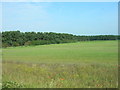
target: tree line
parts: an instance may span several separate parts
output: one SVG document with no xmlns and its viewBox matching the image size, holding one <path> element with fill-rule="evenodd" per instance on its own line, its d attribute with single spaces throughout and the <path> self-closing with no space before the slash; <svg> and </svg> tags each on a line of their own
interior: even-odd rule
<svg viewBox="0 0 120 90">
<path fill-rule="evenodd" d="M 12 31 L 5 31 L 1 33 L 2 37 L 2 47 L 20 46 L 36 45 L 54 44 L 65 43 L 75 42 L 82 41 L 86 41 L 101 40 L 120 40 L 120 36 L 116 35 L 104 35 L 88 36 L 84 36 L 69 34 L 65 33 L 61 33 L 47 32 L 28 32 Z"/>
</svg>

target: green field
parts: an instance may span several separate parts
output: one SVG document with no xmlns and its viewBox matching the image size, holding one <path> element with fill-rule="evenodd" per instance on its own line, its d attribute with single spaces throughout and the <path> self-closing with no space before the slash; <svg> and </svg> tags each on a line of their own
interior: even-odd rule
<svg viewBox="0 0 120 90">
<path fill-rule="evenodd" d="M 114 88 L 118 86 L 118 41 L 83 41 L 81 42 L 74 43 L 60 44 L 42 45 L 36 46 L 16 47 L 12 47 L 6 48 L 3 49 L 3 82 L 16 82 L 21 85 L 24 85 L 21 87 L 34 88 L 97 88 Z"/>
</svg>

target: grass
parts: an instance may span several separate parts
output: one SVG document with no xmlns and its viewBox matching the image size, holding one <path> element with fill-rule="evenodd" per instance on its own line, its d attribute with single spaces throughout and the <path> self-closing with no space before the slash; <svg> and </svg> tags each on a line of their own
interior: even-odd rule
<svg viewBox="0 0 120 90">
<path fill-rule="evenodd" d="M 118 41 L 84 41 L 86 42 L 81 42 L 75 43 L 44 45 L 37 46 L 19 47 L 12 47 L 3 49 L 3 82 L 11 81 L 23 84 L 24 87 L 31 88 L 114 88 L 118 87 Z"/>
</svg>

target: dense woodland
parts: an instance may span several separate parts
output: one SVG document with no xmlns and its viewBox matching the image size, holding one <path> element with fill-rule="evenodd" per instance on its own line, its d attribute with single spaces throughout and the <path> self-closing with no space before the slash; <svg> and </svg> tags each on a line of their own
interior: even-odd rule
<svg viewBox="0 0 120 90">
<path fill-rule="evenodd" d="M 79 36 L 71 34 L 62 33 L 46 32 L 42 33 L 44 32 L 28 32 L 12 31 L 4 31 L 6 32 L 2 32 L 2 47 L 20 46 L 37 45 L 52 44 L 67 43 L 73 42 L 86 41 L 101 40 L 120 40 L 120 36 L 114 35 L 104 35 L 88 36 Z"/>
</svg>

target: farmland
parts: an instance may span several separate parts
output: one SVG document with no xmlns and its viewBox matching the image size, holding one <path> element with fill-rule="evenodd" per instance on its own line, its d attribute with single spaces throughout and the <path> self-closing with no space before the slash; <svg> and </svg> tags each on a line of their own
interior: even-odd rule
<svg viewBox="0 0 120 90">
<path fill-rule="evenodd" d="M 27 88 L 110 88 L 114 88 L 118 86 L 118 41 L 116 40 L 110 41 L 83 41 L 75 43 L 59 44 L 44 45 L 32 46 L 26 46 L 12 47 L 4 48 L 3 51 L 3 66 L 3 78 L 2 76 L 3 82 L 5 82 L 10 81 L 19 83 L 20 84 Z"/>
</svg>

